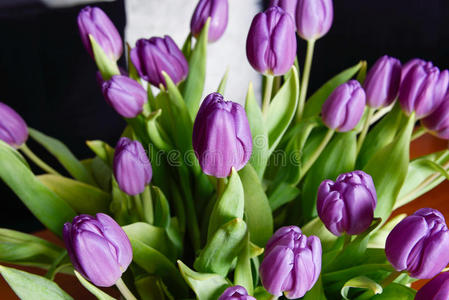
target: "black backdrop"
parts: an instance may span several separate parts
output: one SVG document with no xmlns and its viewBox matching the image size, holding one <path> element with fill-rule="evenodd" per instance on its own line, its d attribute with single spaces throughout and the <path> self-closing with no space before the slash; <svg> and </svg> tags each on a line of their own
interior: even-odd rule
<svg viewBox="0 0 449 300">
<path fill-rule="evenodd" d="M 81 7 L 76 7 L 52 10 L 46 8 L 36 0 L 1 0 L 0 5 L 0 100 L 10 105 L 22 115 L 29 125 L 63 141 L 82 159 L 91 155 L 84 143 L 84 139 L 102 139 L 113 145 L 124 126 L 123 122 L 103 100 L 95 79 L 95 65 L 82 47 L 76 25 L 76 17 Z M 312 92 L 333 75 L 365 58 L 370 65 L 380 56 L 386 54 L 397 57 L 403 62 L 415 57 L 431 60 L 442 69 L 449 67 L 449 1 L 445 0 L 334 0 L 334 23 L 329 33 L 316 44 L 309 91 Z M 0 226 L 26 231 L 34 231 L 43 227 L 4 185 L 0 184 L 1 209 L 0 214 Z M 104 9 L 122 33 L 126 22 L 123 0 L 97 4 Z M 299 41 L 299 61 L 305 58 L 305 42 Z"/>
</svg>

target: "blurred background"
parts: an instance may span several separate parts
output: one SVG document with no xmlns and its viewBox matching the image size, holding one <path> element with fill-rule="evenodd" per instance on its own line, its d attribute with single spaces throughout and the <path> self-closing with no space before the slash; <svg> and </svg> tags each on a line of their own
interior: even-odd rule
<svg viewBox="0 0 449 300">
<path fill-rule="evenodd" d="M 125 125 L 123 121 L 104 101 L 95 78 L 96 66 L 83 47 L 79 37 L 76 18 L 81 8 L 88 4 L 101 7 L 109 16 L 127 42 L 133 47 L 138 38 L 170 34 L 180 47 L 189 31 L 190 17 L 196 5 L 197 0 L 121 0 L 100 2 L 87 0 L 0 0 L 0 35 L 2 39 L 0 50 L 0 99 L 18 111 L 30 126 L 61 140 L 80 158 L 93 156 L 83 142 L 92 139 L 101 139 L 114 146 Z M 335 18 L 330 32 L 316 44 L 309 91 L 313 92 L 327 80 L 338 72 L 364 59 L 371 65 L 377 58 L 385 54 L 399 58 L 403 63 L 415 57 L 431 60 L 443 70 L 449 66 L 449 0 L 380 0 L 376 1 L 340 0 L 334 2 Z M 229 25 L 223 38 L 208 47 L 208 63 L 206 93 L 214 91 L 226 69 L 230 69 L 226 99 L 242 102 L 249 82 L 253 81 L 257 90 L 260 85 L 260 78 L 247 62 L 245 52 L 246 36 L 253 16 L 269 3 L 256 0 L 229 0 L 230 8 Z M 7 187 L 0 183 L 2 206 L 0 213 L 0 226 L 30 232 L 43 228 Z M 56 167 L 57 165 L 43 150 L 31 143 L 30 147 Z M 305 43 L 299 40 L 299 57 L 301 63 L 304 59 Z M 421 145 L 430 145 L 428 140 L 417 140 Z M 436 141 L 441 148 L 444 142 Z M 123 58 L 119 63 L 125 66 Z"/>
</svg>

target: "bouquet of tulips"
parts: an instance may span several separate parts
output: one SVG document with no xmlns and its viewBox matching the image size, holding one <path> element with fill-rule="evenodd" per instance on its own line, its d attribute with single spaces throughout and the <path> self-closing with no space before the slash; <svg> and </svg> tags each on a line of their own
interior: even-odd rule
<svg viewBox="0 0 449 300">
<path fill-rule="evenodd" d="M 254 16 L 247 38 L 247 56 L 251 65 L 264 76 L 261 106 L 250 82 L 243 106 L 224 98 L 227 75 L 217 84 L 218 88 L 203 99 L 207 46 L 221 37 L 227 28 L 228 0 L 200 0 L 191 19 L 191 31 L 181 49 L 169 36 L 139 40 L 133 49 L 128 45 L 126 70 L 116 65 L 123 52 L 122 40 L 113 24 L 101 9 L 87 6 L 79 13 L 78 24 L 82 42 L 98 67 L 97 78 L 105 99 L 128 123 L 115 147 L 98 140 L 86 142 L 95 157 L 79 161 L 63 143 L 27 126 L 16 111 L 0 103 L 0 177 L 47 228 L 64 240 L 65 248 L 34 236 L 8 229 L 0 229 L 0 261 L 8 264 L 39 267 L 48 270 L 44 277 L 0 265 L 0 273 L 21 299 L 72 299 L 53 280 L 58 272 L 76 275 L 83 286 L 99 299 L 113 299 L 100 288 L 116 285 L 125 299 L 284 299 L 449 299 L 449 273 L 443 271 L 449 262 L 449 232 L 443 215 L 435 209 L 423 208 L 408 216 L 389 218 L 393 210 L 429 191 L 449 176 L 449 149 L 409 161 L 410 142 L 426 132 L 449 140 L 449 72 L 417 58 L 402 66 L 399 60 L 384 55 L 369 70 L 363 61 L 338 74 L 307 98 L 307 89 L 315 44 L 332 26 L 333 10 L 332 0 L 274 0 L 268 9 Z M 54 156 L 63 168 L 56 170 L 36 156 L 25 144 L 29 136 Z M 305 64 L 302 68 L 297 62 L 297 35 L 308 42 Z M 414 280 L 434 278 L 418 292 L 409 287 Z M 44 172 L 33 174 L 29 162 Z"/>
</svg>

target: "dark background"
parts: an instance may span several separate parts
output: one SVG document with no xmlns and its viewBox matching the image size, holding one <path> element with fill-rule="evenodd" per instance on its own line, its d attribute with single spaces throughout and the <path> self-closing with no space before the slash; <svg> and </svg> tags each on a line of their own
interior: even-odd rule
<svg viewBox="0 0 449 300">
<path fill-rule="evenodd" d="M 0 35 L 2 39 L 0 50 L 0 101 L 7 103 L 20 113 L 29 126 L 62 140 L 80 158 L 86 158 L 92 155 L 83 142 L 87 139 L 102 139 L 114 145 L 124 126 L 123 120 L 104 102 L 95 78 L 95 65 L 84 49 L 80 40 L 75 18 L 82 7 L 65 8 L 50 10 L 35 0 L 0 0 Z M 334 23 L 329 33 L 316 43 L 309 92 L 312 92 L 333 75 L 363 59 L 367 60 L 370 65 L 379 57 L 385 54 L 399 58 L 403 63 L 415 57 L 431 60 L 442 69 L 449 68 L 449 0 L 382 0 L 372 1 L 350 0 L 334 0 Z M 0 226 L 29 232 L 43 228 L 15 195 L 0 182 L 1 208 L 0 213 Z M 126 23 L 123 0 L 97 4 L 108 14 L 122 34 Z M 299 41 L 299 57 L 301 62 L 305 55 L 305 41 Z M 45 153 L 31 142 L 29 146 L 45 157 Z"/>
</svg>

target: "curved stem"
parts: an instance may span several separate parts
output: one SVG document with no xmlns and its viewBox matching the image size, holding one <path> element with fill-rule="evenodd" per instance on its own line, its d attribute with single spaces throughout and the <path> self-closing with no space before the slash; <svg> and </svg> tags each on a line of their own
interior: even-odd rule
<svg viewBox="0 0 449 300">
<path fill-rule="evenodd" d="M 371 123 L 370 124 L 371 118 L 372 118 L 374 113 L 374 109 L 370 107 L 368 107 L 367 116 L 364 123 L 363 127 L 357 142 L 357 147 L 356 154 L 357 156 L 362 146 L 367 134 Z"/>
<path fill-rule="evenodd" d="M 115 284 L 119 290 L 126 300 L 137 300 L 137 299 L 131 292 L 127 287 L 121 278 Z"/>
<path fill-rule="evenodd" d="M 308 171 L 319 157 L 331 139 L 335 131 L 332 129 L 328 129 L 328 130 L 325 136 L 319 145 L 310 158 L 304 165 L 301 171 L 301 172 L 300 181 Z"/>
<path fill-rule="evenodd" d="M 267 113 L 269 108 L 272 93 L 274 76 L 270 75 L 266 75 L 265 77 L 266 79 L 263 97 L 262 107 L 262 111 L 265 116 L 266 116 Z"/>
<path fill-rule="evenodd" d="M 413 134 L 411 140 L 413 141 L 417 139 L 426 133 L 427 130 L 426 129 L 424 126 L 420 126 Z"/>
<path fill-rule="evenodd" d="M 19 149 L 32 161 L 43 170 L 48 173 L 60 176 L 63 176 L 43 161 L 31 151 L 26 144 L 23 144 Z"/>
<path fill-rule="evenodd" d="M 402 272 L 400 271 L 394 271 L 392 272 L 391 272 L 389 276 L 388 276 L 383 280 L 381 284 L 382 288 L 384 288 L 393 282 L 396 278 L 402 274 Z"/>
<path fill-rule="evenodd" d="M 301 120 L 304 108 L 305 103 L 305 99 L 307 94 L 308 85 L 310 76 L 311 67 L 313 56 L 315 41 L 316 40 L 309 40 L 307 43 L 307 49 L 305 62 L 303 75 L 300 89 L 300 93 L 298 107 L 296 117 L 296 122 L 299 122 Z"/>
</svg>

